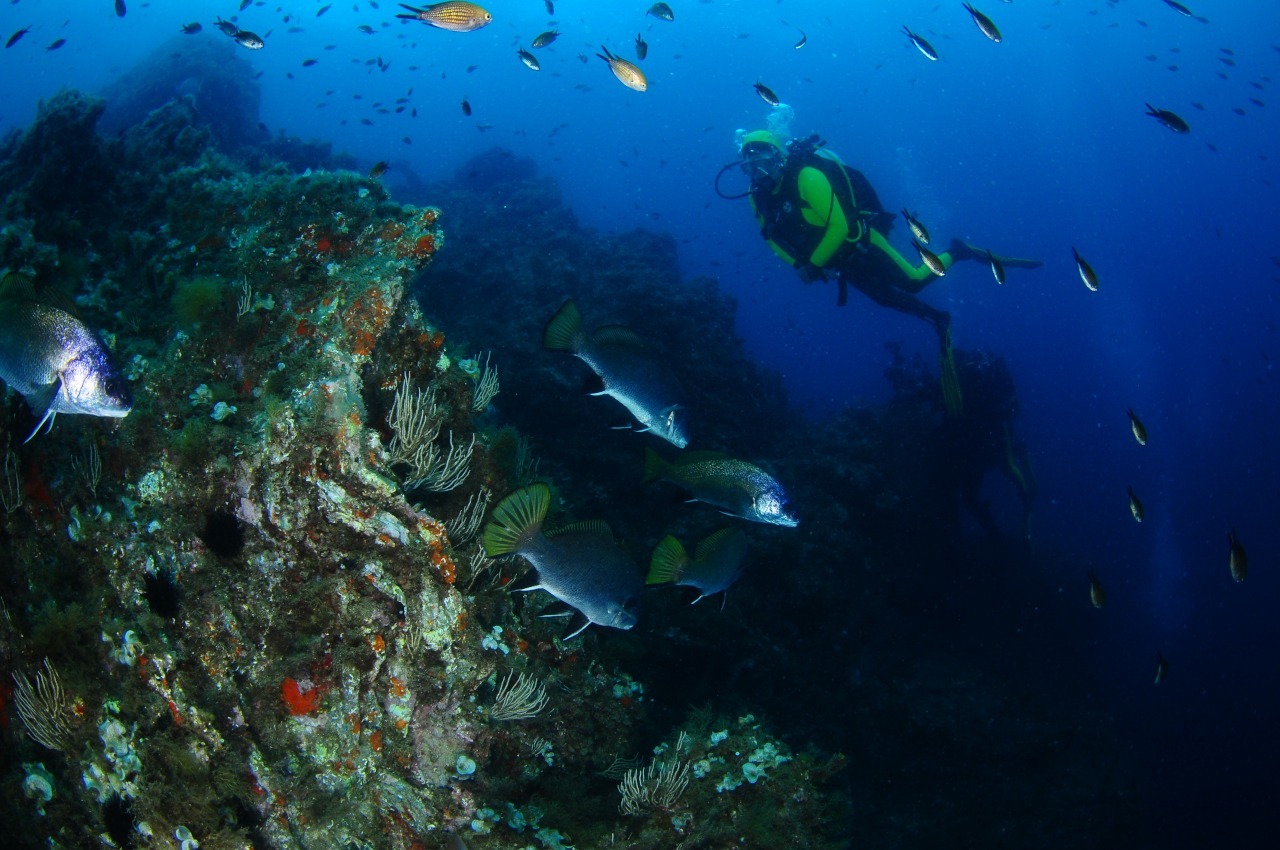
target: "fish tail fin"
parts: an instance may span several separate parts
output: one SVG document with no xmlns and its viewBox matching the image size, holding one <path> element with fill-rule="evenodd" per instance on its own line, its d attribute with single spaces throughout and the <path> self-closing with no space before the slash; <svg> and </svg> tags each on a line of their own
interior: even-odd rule
<svg viewBox="0 0 1280 850">
<path fill-rule="evenodd" d="M 643 482 L 647 482 L 665 477 L 671 465 L 650 447 L 646 447 L 645 454 Z"/>
<path fill-rule="evenodd" d="M 550 506 L 550 488 L 545 484 L 538 483 L 521 489 L 507 496 L 494 511 L 493 518 L 485 530 L 484 547 L 487 554 L 492 557 L 518 552 L 534 534 L 539 532 Z"/>
<path fill-rule="evenodd" d="M 658 543 L 653 552 L 649 570 L 646 580 L 646 585 L 669 584 L 677 581 L 689 560 L 686 550 L 677 538 L 668 534 Z"/>
<path fill-rule="evenodd" d="M 545 326 L 543 337 L 543 345 L 546 350 L 576 352 L 581 345 L 582 317 L 573 300 L 568 299 Z"/>
</svg>

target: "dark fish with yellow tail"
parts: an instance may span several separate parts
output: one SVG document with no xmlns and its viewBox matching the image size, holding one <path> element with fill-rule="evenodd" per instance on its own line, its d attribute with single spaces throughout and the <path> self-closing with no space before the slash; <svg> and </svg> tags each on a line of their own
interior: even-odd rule
<svg viewBox="0 0 1280 850">
<path fill-rule="evenodd" d="M 521 47 L 517 52 L 517 56 L 522 63 L 531 70 L 536 71 L 540 71 L 540 64 L 536 57 Z"/>
<path fill-rule="evenodd" d="M 557 30 L 553 29 L 539 34 L 532 40 L 531 45 L 533 48 L 538 49 L 545 47 L 553 43 L 560 35 Z"/>
<path fill-rule="evenodd" d="M 757 522 L 792 527 L 798 524 L 787 495 L 781 484 L 758 466 L 714 452 L 686 452 L 670 463 L 651 449 L 646 449 L 644 476 L 645 482 L 659 479 L 670 481 L 689 493 L 692 498 L 720 508 L 726 514 Z"/>
<path fill-rule="evenodd" d="M 1243 582 L 1247 575 L 1248 567 L 1247 554 L 1236 533 L 1234 527 L 1230 532 L 1228 537 L 1230 554 L 1229 555 L 1229 567 L 1231 576 L 1237 583 Z"/>
<path fill-rule="evenodd" d="M 922 244 L 929 244 L 930 240 L 930 234 L 924 225 L 912 214 L 906 208 L 902 208 L 901 213 L 915 238 Z"/>
<path fill-rule="evenodd" d="M 37 294 L 29 278 L 9 272 L 0 283 L 0 377 L 8 387 L 21 395 L 40 420 L 26 440 L 33 438 L 47 422 L 51 430 L 57 414 L 80 414 L 121 419 L 131 411 L 132 401 L 127 385 L 114 363 L 106 346 L 78 317 L 74 306 L 67 299 L 47 293 Z"/>
<path fill-rule="evenodd" d="M 536 572 L 536 580 L 516 587 L 521 591 L 544 590 L 577 612 L 569 639 L 591 624 L 626 630 L 635 626 L 644 587 L 640 570 L 614 538 L 607 524 L 601 521 L 579 522 L 545 534 L 542 529 L 550 506 L 551 496 L 549 486 L 539 483 L 519 490 L 505 498 L 496 508 L 484 534 L 484 550 L 489 556 L 518 555 L 527 560 Z"/>
<path fill-rule="evenodd" d="M 1100 582 L 1093 572 L 1089 572 L 1090 592 L 1090 600 L 1093 606 L 1100 609 L 1105 604 L 1106 598 L 1105 593 Z"/>
<path fill-rule="evenodd" d="M 922 261 L 929 270 L 934 274 L 940 277 L 946 275 L 946 266 L 938 256 L 928 249 L 917 239 L 913 239 L 912 243 L 919 253 Z"/>
<path fill-rule="evenodd" d="M 1180 134 L 1187 134 L 1190 130 L 1189 124 L 1180 116 L 1170 110 L 1158 109 L 1147 102 L 1147 110 L 1145 114 L 1153 118 L 1162 125 L 1174 132 Z"/>
<path fill-rule="evenodd" d="M 911 31 L 909 28 L 904 25 L 903 30 L 913 45 L 927 58 L 931 61 L 936 61 L 940 58 L 938 53 L 931 44 L 927 40 Z"/>
<path fill-rule="evenodd" d="M 740 576 L 745 562 L 748 546 L 747 535 L 738 528 L 724 528 L 710 535 L 698 544 L 692 558 L 676 537 L 668 535 L 656 546 L 652 556 L 646 585 L 672 585 L 695 587 L 701 594 L 690 604 L 694 604 L 703 598 L 726 591 Z"/>
<path fill-rule="evenodd" d="M 758 81 L 753 86 L 758 95 L 770 106 L 779 106 L 780 100 L 776 94 L 768 87 Z"/>
<path fill-rule="evenodd" d="M 648 50 L 648 44 L 643 38 L 641 34 L 637 34 L 635 41 L 635 49 L 637 60 L 642 61 L 646 59 Z"/>
<path fill-rule="evenodd" d="M 1127 490 L 1130 510 L 1133 517 L 1139 523 L 1143 522 L 1145 515 L 1144 507 L 1141 501 L 1137 496 L 1130 485 Z"/>
<path fill-rule="evenodd" d="M 449 0 L 421 7 L 415 7 L 404 4 L 399 5 L 413 14 L 397 14 L 398 18 L 421 21 L 431 26 L 453 32 L 471 32 L 482 28 L 492 22 L 492 15 L 482 7 L 474 3 L 457 0 Z"/>
<path fill-rule="evenodd" d="M 985 254 L 990 266 L 993 276 L 998 284 L 1002 285 L 1006 282 L 1006 277 L 1004 267 L 1000 259 L 989 250 L 985 250 Z"/>
<path fill-rule="evenodd" d="M 548 323 L 544 331 L 543 344 L 547 350 L 568 352 L 580 358 L 601 380 L 603 388 L 592 395 L 608 395 L 623 405 L 642 426 L 641 431 L 648 431 L 682 449 L 688 442 L 688 421 L 682 388 L 673 375 L 652 356 L 644 342 L 631 329 L 618 325 L 603 326 L 588 334 L 584 329 L 580 312 L 572 300 L 567 300 Z"/>
<path fill-rule="evenodd" d="M 1130 422 L 1131 430 L 1136 441 L 1144 447 L 1147 443 L 1147 431 L 1144 425 L 1130 407 L 1126 412 Z"/>
<path fill-rule="evenodd" d="M 606 48 L 602 46 L 603 54 L 595 54 L 606 62 L 617 79 L 625 86 L 636 91 L 643 92 L 647 90 L 647 80 L 644 74 L 635 64 L 615 56 Z"/>
<path fill-rule="evenodd" d="M 674 12 L 671 7 L 665 2 L 656 2 L 647 10 L 646 14 L 651 15 L 661 20 L 670 22 L 675 20 Z"/>
<path fill-rule="evenodd" d="M 1091 265 L 1082 258 L 1073 245 L 1072 251 L 1079 275 L 1086 286 L 1090 291 L 1097 292 L 1099 288 L 1098 278 Z"/>
<path fill-rule="evenodd" d="M 1168 667 L 1168 663 L 1161 653 L 1158 652 L 1156 672 L 1154 682 L 1154 686 L 1159 686 L 1163 681 L 1167 675 Z"/>
<path fill-rule="evenodd" d="M 963 3 L 964 8 L 968 11 L 975 24 L 984 35 L 993 42 L 998 43 L 1002 42 L 1002 35 L 990 18 L 967 3 Z"/>
</svg>

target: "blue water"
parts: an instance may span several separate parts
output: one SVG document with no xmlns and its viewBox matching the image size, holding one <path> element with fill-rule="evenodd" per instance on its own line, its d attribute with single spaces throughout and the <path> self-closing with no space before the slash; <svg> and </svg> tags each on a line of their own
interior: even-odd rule
<svg viewBox="0 0 1280 850">
<path fill-rule="evenodd" d="M 491 0 L 495 23 L 474 34 L 454 34 L 395 20 L 396 3 L 339 2 L 317 19 L 320 2 L 264 2 L 237 13 L 235 2 L 130 2 L 126 18 L 115 17 L 110 0 L 21 0 L 0 7 L 0 37 L 29 24 L 32 32 L 1 54 L 0 133 L 29 124 L 39 101 L 65 85 L 97 91 L 169 38 L 223 39 L 211 23 L 219 14 L 265 37 L 266 49 L 242 55 L 263 72 L 261 119 L 269 130 L 328 140 L 366 165 L 387 159 L 393 188 L 399 172 L 441 179 L 478 151 L 498 143 L 539 162 L 584 223 L 611 232 L 643 226 L 676 234 L 684 274 L 713 276 L 739 300 L 739 329 L 754 357 L 783 374 L 792 399 L 812 416 L 887 399 L 885 341 L 902 340 L 907 351 L 932 352 L 932 329 L 854 295 L 839 309 L 831 284 L 806 287 L 763 246 L 745 202 L 720 200 L 711 185 L 718 168 L 735 158 L 734 131 L 762 127 L 770 112 L 750 86 L 761 80 L 794 110 L 795 133 L 819 132 L 833 150 L 868 175 L 888 209 L 913 208 L 943 245 L 955 234 L 1008 253 L 1045 259 L 1040 271 L 1012 270 L 1003 288 L 978 264 L 964 264 L 926 291 L 926 300 L 953 313 L 956 345 L 998 351 L 1011 366 L 1021 399 L 1020 435 L 1029 445 L 1041 490 L 1036 538 L 1070 548 L 1108 580 L 1109 604 L 1102 612 L 1083 610 L 1075 642 L 1089 643 L 1102 687 L 1095 700 L 1120 718 L 1143 781 L 1157 790 L 1149 831 L 1165 846 L 1200 846 L 1216 835 L 1253 847 L 1274 831 L 1277 691 L 1278 507 L 1277 295 L 1280 291 L 1277 119 L 1272 80 L 1280 77 L 1280 20 L 1270 2 L 1191 2 L 1208 23 L 1180 16 L 1161 1 L 981 3 L 1006 36 L 999 46 L 982 37 L 958 2 L 676 2 L 674 24 L 644 16 L 646 2 L 559 0 L 559 41 L 537 53 L 543 70 L 531 73 L 514 55 L 550 22 L 537 0 Z M 650 43 L 645 94 L 622 88 L 595 54 L 601 44 L 629 59 L 637 32 Z M 1228 576 L 1226 534 L 1234 525 L 1251 554 L 1252 572 L 1240 586 Z M 1176 111 L 1191 123 L 1190 135 L 1175 135 L 1144 115 L 1144 102 Z M 1089 293 L 1075 273 L 1072 245 L 1098 270 L 1102 291 Z M 943 59 L 931 64 L 900 33 L 904 22 L 933 42 Z M 1126 407 L 1142 415 L 1152 439 L 1142 448 L 1128 434 Z M 1138 526 L 1127 513 L 1125 486 L 1142 494 L 1149 517 Z M 1157 650 L 1171 661 L 1168 681 L 1152 688 Z M 1062 576 L 1062 594 L 1082 594 L 1078 574 Z M 417 113 L 379 114 L 402 96 Z M 177 36 L 188 20 L 206 25 L 197 36 Z M 894 239 L 910 256 L 901 225 Z M 744 189 L 730 172 L 725 189 Z"/>
</svg>

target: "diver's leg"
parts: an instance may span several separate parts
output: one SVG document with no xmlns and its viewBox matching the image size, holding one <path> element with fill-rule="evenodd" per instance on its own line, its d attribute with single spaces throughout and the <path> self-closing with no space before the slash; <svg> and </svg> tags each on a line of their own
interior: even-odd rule
<svg viewBox="0 0 1280 850">
<path fill-rule="evenodd" d="M 882 270 L 880 277 L 895 280 L 895 286 L 909 293 L 917 293 L 938 278 L 925 264 L 913 265 L 896 250 L 879 231 L 871 228 L 869 239 L 871 246 L 863 259 L 878 270 Z M 937 255 L 945 270 L 949 269 L 954 263 L 954 259 L 948 251 Z"/>
</svg>

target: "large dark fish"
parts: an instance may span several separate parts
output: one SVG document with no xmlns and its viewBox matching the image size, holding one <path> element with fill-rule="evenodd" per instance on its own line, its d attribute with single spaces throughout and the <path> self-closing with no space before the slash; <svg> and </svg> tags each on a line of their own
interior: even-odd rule
<svg viewBox="0 0 1280 850">
<path fill-rule="evenodd" d="M 115 16 L 123 18 L 127 12 L 126 5 L 124 0 L 115 0 L 114 4 Z"/>
<path fill-rule="evenodd" d="M 780 100 L 774 91 L 764 84 L 757 80 L 753 85 L 756 92 L 768 105 L 777 107 L 780 103 Z"/>
<path fill-rule="evenodd" d="M 413 14 L 397 14 L 398 18 L 422 21 L 434 27 L 454 32 L 472 32 L 492 23 L 492 16 L 488 11 L 474 3 L 457 0 L 446 1 L 419 8 L 403 4 L 399 5 Z"/>
<path fill-rule="evenodd" d="M 567 300 L 548 323 L 544 331 L 543 344 L 547 350 L 571 352 L 585 362 L 603 382 L 603 389 L 593 394 L 611 396 L 626 408 L 642 426 L 641 430 L 651 432 L 680 448 L 688 444 L 688 424 L 683 392 L 675 377 L 651 356 L 642 340 L 630 329 L 617 325 L 603 326 L 589 335 L 583 330 L 581 314 L 572 300 Z"/>
<path fill-rule="evenodd" d="M 781 485 L 766 472 L 753 464 L 713 452 L 688 452 L 669 463 L 651 449 L 646 449 L 644 481 L 662 479 L 677 484 L 694 498 L 720 508 L 727 514 L 762 523 L 794 527 L 798 522 L 791 510 L 790 502 Z"/>
<path fill-rule="evenodd" d="M 133 403 L 126 383 L 113 364 L 106 346 L 80 319 L 50 298 L 36 295 L 30 280 L 10 272 L 0 284 L 0 379 L 23 396 L 27 403 L 40 418 L 28 441 L 48 422 L 50 429 L 58 413 L 122 418 L 130 412 Z"/>
<path fill-rule="evenodd" d="M 738 579 L 744 566 L 748 545 L 746 534 L 739 528 L 725 528 L 710 535 L 698 544 L 692 559 L 677 538 L 668 534 L 655 548 L 646 580 L 647 585 L 670 584 L 693 587 L 701 592 L 691 605 L 708 596 L 725 591 Z"/>
<path fill-rule="evenodd" d="M 644 586 L 637 566 L 614 539 L 607 525 L 600 521 L 576 523 L 546 534 L 541 530 L 550 505 L 550 488 L 540 483 L 516 491 L 498 505 L 484 533 L 484 549 L 490 557 L 512 554 L 525 558 L 536 571 L 538 581 L 519 590 L 544 590 L 579 613 L 571 638 L 592 624 L 627 630 L 635 625 Z"/>
<path fill-rule="evenodd" d="M 15 32 L 10 36 L 5 45 L 6 49 L 11 47 L 23 38 L 31 29 L 30 25 Z"/>
</svg>

